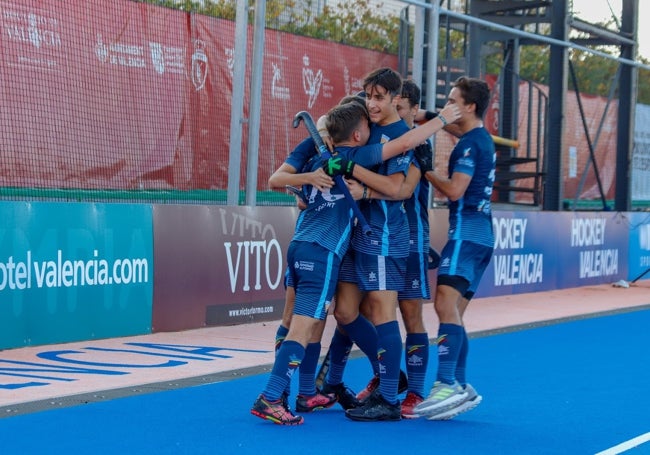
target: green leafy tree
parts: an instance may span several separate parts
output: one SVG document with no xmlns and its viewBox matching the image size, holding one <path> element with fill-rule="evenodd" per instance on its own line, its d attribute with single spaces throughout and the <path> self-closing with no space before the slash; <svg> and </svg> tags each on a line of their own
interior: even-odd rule
<svg viewBox="0 0 650 455">
<path fill-rule="evenodd" d="M 313 8 L 313 1 L 279 0 L 268 0 L 266 4 L 266 27 L 296 34 L 394 54 L 398 52 L 398 41 L 400 22 L 398 15 L 384 12 L 385 8 L 375 0 L 355 0 L 339 3 L 336 7 L 324 6 L 320 12 Z M 570 49 L 570 58 L 573 64 L 581 93 L 608 96 L 616 74 L 619 63 L 584 51 Z M 236 0 L 206 0 L 202 1 L 180 0 L 141 0 L 147 3 L 234 21 L 236 14 Z M 520 76 L 524 79 L 547 85 L 549 80 L 550 45 L 527 45 L 521 47 L 520 64 Z M 466 35 L 461 31 L 440 29 L 440 60 L 450 58 L 455 59 L 464 57 L 467 48 Z M 638 86 L 637 99 L 639 103 L 650 104 L 650 72 L 642 69 L 638 73 Z M 496 43 L 497 51 L 485 57 L 484 68 L 486 72 L 496 74 L 500 73 L 504 63 L 503 53 Z M 614 55 L 619 49 L 615 47 L 599 46 L 597 50 Z M 253 21 L 255 0 L 249 0 L 249 23 Z M 645 64 L 649 63 L 647 59 L 640 59 Z M 570 78 L 569 87 L 574 88 Z M 462 10 L 462 5 L 455 9 Z"/>
<path fill-rule="evenodd" d="M 314 9 L 312 1 L 300 2 L 292 0 L 269 0 L 266 4 L 266 27 L 292 33 L 395 54 L 398 50 L 399 18 L 397 14 L 384 13 L 383 5 L 369 0 L 356 0 L 342 3 L 336 7 L 325 6 L 319 13 Z M 195 13 L 232 20 L 236 18 L 236 0 L 203 1 L 143 0 L 148 3 Z M 249 22 L 253 21 L 255 1 L 249 0 Z"/>
</svg>

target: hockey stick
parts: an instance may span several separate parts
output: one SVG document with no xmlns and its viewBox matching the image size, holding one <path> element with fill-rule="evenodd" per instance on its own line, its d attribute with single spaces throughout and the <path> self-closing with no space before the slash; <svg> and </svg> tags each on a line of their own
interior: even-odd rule
<svg viewBox="0 0 650 455">
<path fill-rule="evenodd" d="M 329 370 L 331 352 L 329 348 L 326 354 L 320 367 L 315 379 L 316 388 L 321 391 L 325 381 L 325 379 Z"/>
<path fill-rule="evenodd" d="M 310 136 L 315 143 L 317 147 L 319 155 L 323 158 L 326 159 L 331 157 L 331 153 L 323 141 L 310 114 L 305 111 L 300 111 L 295 116 L 293 122 L 293 127 L 296 128 L 299 126 L 301 121 L 303 121 Z M 336 186 L 343 194 L 350 205 L 358 221 L 361 225 L 364 234 L 369 235 L 371 234 L 371 229 L 360 210 L 356 202 L 352 197 L 348 189 L 343 180 L 342 176 L 338 175 L 334 179 Z"/>
<path fill-rule="evenodd" d="M 306 197 L 302 190 L 290 185 L 285 185 L 286 190 L 292 193 L 300 199 L 303 203 L 307 204 L 308 202 Z"/>
</svg>

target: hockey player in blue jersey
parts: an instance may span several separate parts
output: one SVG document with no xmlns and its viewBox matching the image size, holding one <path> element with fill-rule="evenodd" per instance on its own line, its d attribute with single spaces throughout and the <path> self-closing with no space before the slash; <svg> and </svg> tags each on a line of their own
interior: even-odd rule
<svg viewBox="0 0 650 455">
<path fill-rule="evenodd" d="M 468 305 L 492 256 L 494 245 L 492 225 L 491 199 L 495 175 L 496 154 L 493 140 L 483 125 L 482 119 L 490 99 L 489 88 L 485 82 L 476 78 L 461 77 L 454 84 L 448 97 L 447 105 L 454 104 L 460 108 L 461 118 L 454 123 L 462 135 L 450 155 L 447 175 L 441 175 L 431 169 L 431 159 L 422 163 L 426 177 L 436 189 L 449 199 L 449 223 L 448 240 L 441 253 L 441 261 L 438 273 L 435 301 L 435 309 L 439 320 L 438 341 L 438 366 L 436 380 L 427 398 L 415 408 L 415 412 L 432 420 L 447 420 L 476 407 L 482 398 L 466 380 L 466 366 L 469 343 L 463 323 L 463 316 Z"/>
<path fill-rule="evenodd" d="M 326 316 L 326 309 L 335 292 L 341 260 L 349 247 L 354 219 L 353 212 L 337 187 L 320 189 L 306 184 L 303 188 L 307 198 L 307 207 L 300 213 L 293 238 L 289 248 L 287 260 L 295 291 L 295 302 L 289 330 L 277 353 L 275 362 L 265 389 L 258 397 L 251 410 L 252 414 L 281 425 L 297 425 L 303 423 L 303 418 L 292 413 L 282 402 L 282 395 L 286 389 L 293 373 L 299 366 L 305 355 L 305 349 L 315 329 Z M 356 164 L 372 166 L 409 149 L 423 140 L 422 135 L 432 134 L 443 126 L 440 120 L 427 122 L 420 135 L 403 138 L 390 144 L 360 147 L 368 141 L 371 131 L 365 107 L 352 103 L 336 108 L 347 118 L 329 130 L 335 145 L 336 156 L 326 161 L 320 159 L 312 161 L 311 170 L 323 166 L 350 177 Z M 458 112 L 450 110 L 448 115 L 455 118 Z M 358 166 L 357 172 L 363 173 L 364 167 Z"/>
</svg>

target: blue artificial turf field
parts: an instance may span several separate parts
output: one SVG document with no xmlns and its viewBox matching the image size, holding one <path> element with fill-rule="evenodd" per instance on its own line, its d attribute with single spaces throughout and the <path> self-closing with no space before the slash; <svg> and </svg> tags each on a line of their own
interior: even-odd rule
<svg viewBox="0 0 650 455">
<path fill-rule="evenodd" d="M 305 415 L 305 424 L 297 427 L 278 426 L 250 415 L 248 410 L 266 382 L 267 375 L 250 376 L 229 381 L 11 417 L 0 420 L 1 454 L 271 454 L 288 453 L 311 454 L 352 453 L 397 454 L 594 454 L 650 431 L 650 396 L 647 392 L 650 374 L 647 350 L 650 345 L 650 310 L 645 310 L 569 322 L 475 339 L 471 341 L 468 377 L 484 399 L 478 408 L 451 421 L 434 422 L 421 419 L 396 422 L 359 423 L 346 419 L 340 406 Z M 363 387 L 369 378 L 369 363 L 363 358 L 350 361 L 345 380 L 355 389 Z M 632 454 L 650 453 L 650 442 L 631 449 Z M 432 353 L 428 384 L 432 383 L 437 357 Z"/>
</svg>

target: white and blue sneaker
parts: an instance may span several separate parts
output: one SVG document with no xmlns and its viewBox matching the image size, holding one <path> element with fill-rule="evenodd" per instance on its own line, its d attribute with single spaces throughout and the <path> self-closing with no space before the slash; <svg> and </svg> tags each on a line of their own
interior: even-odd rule
<svg viewBox="0 0 650 455">
<path fill-rule="evenodd" d="M 468 397 L 468 392 L 456 381 L 452 384 L 447 384 L 440 381 L 436 381 L 433 386 L 427 398 L 421 403 L 414 408 L 414 412 L 422 416 L 429 417 L 449 410 L 457 406 Z"/>
<path fill-rule="evenodd" d="M 428 420 L 449 420 L 463 413 L 471 410 L 478 406 L 481 402 L 482 398 L 470 384 L 466 384 L 464 389 L 467 393 L 467 398 L 454 407 L 445 411 L 427 417 Z"/>
</svg>

